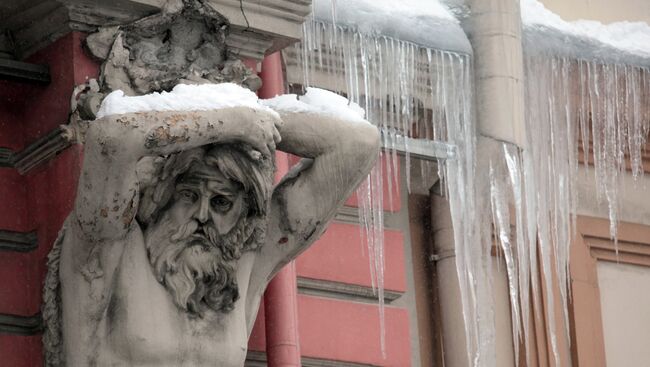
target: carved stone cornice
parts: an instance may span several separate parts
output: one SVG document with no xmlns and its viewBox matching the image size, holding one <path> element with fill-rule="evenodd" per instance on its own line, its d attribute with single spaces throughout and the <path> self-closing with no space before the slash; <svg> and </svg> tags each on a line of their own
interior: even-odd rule
<svg viewBox="0 0 650 367">
<path fill-rule="evenodd" d="M 160 11 L 159 1 L 118 0 L 107 2 L 76 0 L 64 0 L 60 1 L 50 0 L 42 1 L 28 0 L 20 10 L 1 14 L 5 18 L 0 20 L 1 28 L 12 35 L 15 56 L 19 59 L 24 58 L 69 32 L 74 30 L 87 32 L 95 30 L 99 26 L 124 24 Z"/>
<path fill-rule="evenodd" d="M 25 0 L 22 6 L 6 6 L 0 1 L 0 30 L 11 34 L 13 51 L 0 48 L 3 53 L 21 59 L 27 56 L 71 31 L 93 32 L 99 27 L 126 24 L 147 16 L 160 12 L 165 2 L 164 0 L 118 0 L 101 2 L 89 0 Z M 227 43 L 231 48 L 232 53 L 243 58 L 253 58 L 259 60 L 266 54 L 279 50 L 300 39 L 302 24 L 311 10 L 311 0 L 232 0 L 208 0 L 207 2 L 231 22 L 231 30 Z"/>
<path fill-rule="evenodd" d="M 232 26 L 231 33 L 234 39 L 229 42 L 236 50 L 251 48 L 244 43 L 238 43 L 242 36 L 253 33 L 250 38 L 257 38 L 261 41 L 271 41 L 263 53 L 270 53 L 284 48 L 300 39 L 302 34 L 302 24 L 311 11 L 311 0 L 228 0 L 209 0 L 208 2 L 229 20 Z"/>
<path fill-rule="evenodd" d="M 262 60 L 267 52 L 273 48 L 273 37 L 246 29 L 247 28 L 232 27 L 230 32 L 226 39 L 226 43 L 230 54 L 240 59 L 247 59 Z"/>
</svg>

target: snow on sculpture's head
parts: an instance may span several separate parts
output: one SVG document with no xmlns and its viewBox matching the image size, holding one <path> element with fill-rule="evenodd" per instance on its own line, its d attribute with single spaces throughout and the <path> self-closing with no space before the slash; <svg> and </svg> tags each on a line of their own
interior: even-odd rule
<svg viewBox="0 0 650 367">
<path fill-rule="evenodd" d="M 177 306 L 191 314 L 200 315 L 208 308 L 222 312 L 230 311 L 239 297 L 235 274 L 235 261 L 239 259 L 243 252 L 258 249 L 264 241 L 268 208 L 273 181 L 273 163 L 258 152 L 240 144 L 222 144 L 184 151 L 165 158 L 157 158 L 154 164 L 154 180 L 144 187 L 141 191 L 137 220 L 144 229 L 145 242 L 150 262 L 157 278 L 171 294 Z"/>
</svg>

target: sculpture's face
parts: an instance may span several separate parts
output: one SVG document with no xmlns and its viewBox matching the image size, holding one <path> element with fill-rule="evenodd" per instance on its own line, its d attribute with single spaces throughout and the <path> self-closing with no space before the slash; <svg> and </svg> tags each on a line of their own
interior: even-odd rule
<svg viewBox="0 0 650 367">
<path fill-rule="evenodd" d="M 163 212 L 160 219 L 147 228 L 145 239 L 151 264 L 158 279 L 168 290 L 179 307 L 193 314 L 201 314 L 208 308 L 222 312 L 231 311 L 239 296 L 236 279 L 235 262 L 240 256 L 245 240 L 250 234 L 250 226 L 246 218 L 247 210 L 246 197 L 241 185 L 228 179 L 216 167 L 209 167 L 202 163 L 195 163 L 189 170 L 177 180 L 169 206 Z"/>
<path fill-rule="evenodd" d="M 199 166 L 196 170 L 191 170 L 188 175 L 177 182 L 171 205 L 168 209 L 172 225 L 178 228 L 192 220 L 198 222 L 198 230 L 203 230 L 205 235 L 216 235 L 223 237 L 232 230 L 241 218 L 245 208 L 244 195 L 240 185 L 228 179 L 220 172 L 214 169 L 208 170 L 204 167 Z"/>
</svg>

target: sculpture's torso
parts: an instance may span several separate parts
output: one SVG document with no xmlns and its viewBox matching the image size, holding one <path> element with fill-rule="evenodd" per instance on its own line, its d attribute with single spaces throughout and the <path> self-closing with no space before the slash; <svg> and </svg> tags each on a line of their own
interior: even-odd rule
<svg viewBox="0 0 650 367">
<path fill-rule="evenodd" d="M 254 254 L 246 254 L 238 261 L 237 274 L 241 298 L 237 303 L 235 309 L 227 313 L 208 311 L 200 318 L 192 316 L 175 305 L 168 291 L 155 278 L 147 256 L 141 230 L 136 226 L 122 242 L 102 246 L 101 253 L 87 257 L 88 261 L 80 261 L 71 257 L 75 247 L 73 236 L 69 236 L 64 240 L 61 261 L 61 277 L 72 281 L 63 283 L 63 332 L 67 366 L 207 366 L 242 367 L 245 359 L 247 348 L 247 324 L 245 308 L 250 270 Z M 95 273 L 94 279 L 89 282 L 81 273 L 78 265 L 89 264 L 82 271 Z"/>
</svg>

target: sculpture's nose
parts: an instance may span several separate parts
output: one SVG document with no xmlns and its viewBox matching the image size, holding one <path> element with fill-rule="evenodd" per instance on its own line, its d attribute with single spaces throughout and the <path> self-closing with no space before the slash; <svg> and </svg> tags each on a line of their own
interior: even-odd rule
<svg viewBox="0 0 650 367">
<path fill-rule="evenodd" d="M 195 213 L 195 219 L 201 223 L 206 223 L 209 218 L 209 209 L 210 201 L 208 197 L 203 195 L 202 195 L 200 199 L 199 200 L 199 207 L 197 211 Z"/>
</svg>

